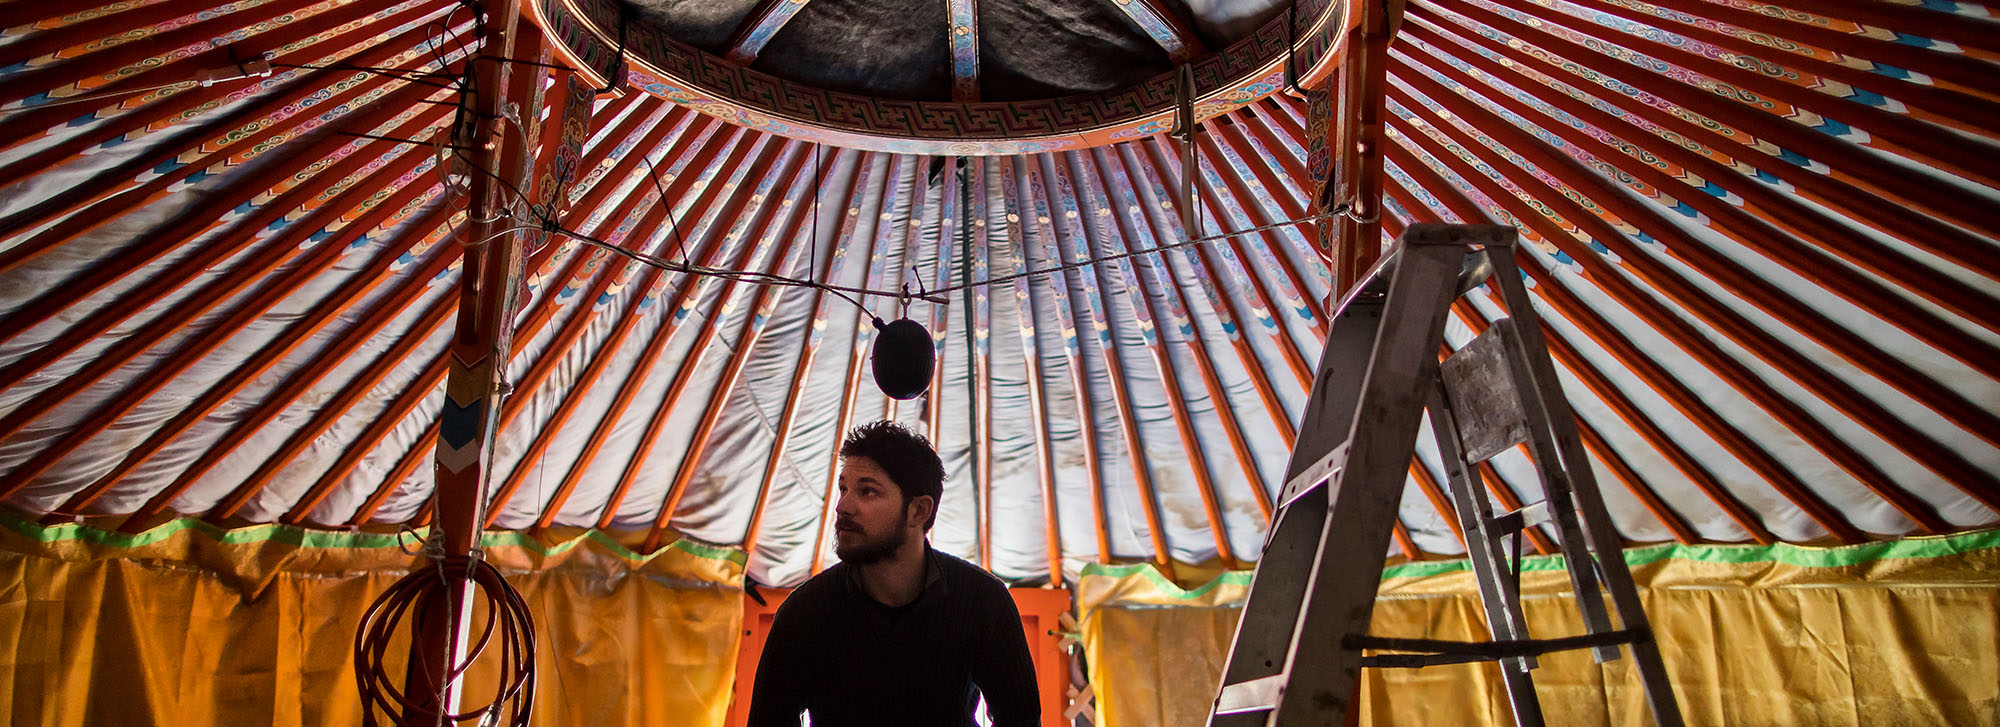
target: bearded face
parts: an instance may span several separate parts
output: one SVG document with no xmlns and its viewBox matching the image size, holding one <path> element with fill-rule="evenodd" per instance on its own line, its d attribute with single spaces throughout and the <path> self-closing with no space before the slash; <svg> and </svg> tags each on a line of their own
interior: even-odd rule
<svg viewBox="0 0 2000 727">
<path fill-rule="evenodd" d="M 904 546 L 909 539 L 909 503 L 904 500 L 900 489 L 874 461 L 866 457 L 843 457 L 839 480 L 840 496 L 835 512 L 835 554 L 844 562 L 864 566 L 880 562 Z"/>
</svg>

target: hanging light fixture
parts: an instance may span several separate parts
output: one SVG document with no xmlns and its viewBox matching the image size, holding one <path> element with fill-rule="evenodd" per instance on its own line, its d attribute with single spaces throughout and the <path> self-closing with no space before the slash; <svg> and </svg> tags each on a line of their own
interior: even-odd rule
<svg viewBox="0 0 2000 727">
<path fill-rule="evenodd" d="M 911 319 L 903 318 L 886 324 L 879 318 L 873 318 L 878 333 L 873 344 L 872 367 L 877 386 L 889 397 L 900 400 L 914 399 L 926 391 L 931 381 L 935 366 L 935 352 L 931 335 L 922 325 Z"/>
</svg>

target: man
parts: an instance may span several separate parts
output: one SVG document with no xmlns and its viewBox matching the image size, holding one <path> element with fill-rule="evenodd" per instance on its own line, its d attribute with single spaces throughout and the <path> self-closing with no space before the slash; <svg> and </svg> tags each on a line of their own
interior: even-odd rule
<svg viewBox="0 0 2000 727">
<path fill-rule="evenodd" d="M 1018 612 L 1003 583 L 977 567 L 929 548 L 926 534 L 934 523 L 944 475 L 942 462 L 927 440 L 896 423 L 880 421 L 855 428 L 842 444 L 835 535 L 838 563 L 797 588 L 776 615 L 758 667 L 748 719 L 750 727 L 796 726 L 801 712 L 810 712 L 812 727 L 971 727 L 977 698 L 983 693 L 994 727 L 1032 727 L 1039 722 L 1040 707 L 1033 666 Z"/>
</svg>

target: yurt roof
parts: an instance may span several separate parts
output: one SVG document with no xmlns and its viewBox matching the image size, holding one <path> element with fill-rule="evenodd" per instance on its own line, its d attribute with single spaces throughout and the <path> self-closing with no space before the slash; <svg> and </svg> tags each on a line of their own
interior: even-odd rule
<svg viewBox="0 0 2000 727">
<path fill-rule="evenodd" d="M 1389 55 L 1385 238 L 1426 221 L 1496 221 L 1520 226 L 1525 274 L 1618 529 L 1632 542 L 1844 542 L 1990 526 L 2000 490 L 2000 20 L 1978 3 L 1704 0 L 1413 0 Z M 30 517 L 171 516 L 340 528 L 424 522 L 463 250 L 466 208 L 434 170 L 453 91 L 430 72 L 467 51 L 444 38 L 469 27 L 453 1 L 140 0 L 0 5 L 0 493 Z M 870 296 L 867 312 L 917 320 L 936 334 L 940 377 L 924 399 L 889 401 L 867 376 L 868 316 L 828 292 L 666 272 L 562 238 L 533 252 L 493 465 L 492 527 L 665 532 L 749 550 L 752 578 L 791 584 L 828 561 L 828 496 L 841 432 L 860 421 L 897 418 L 935 440 L 950 474 L 933 542 L 1013 580 L 1049 579 L 1053 562 L 1256 560 L 1327 326 L 1328 267 L 1299 225 L 950 293 L 942 304 Z M 596 99 L 565 225 L 655 256 L 878 290 L 932 290 L 1180 240 L 1180 158 L 1163 129 L 1036 150 L 812 141 L 897 138 L 833 119 L 741 126 L 760 101 L 633 85 Z M 1029 105 L 1171 77 L 1173 49 L 1130 6 L 1173 19 L 1190 60 L 1218 57 L 1283 16 L 1264 3 L 1247 16 L 1194 0 L 978 2 L 980 96 L 955 96 L 943 27 L 907 48 L 852 40 L 843 19 L 874 6 L 914 7 L 898 23 L 941 23 L 958 2 L 694 2 L 646 1 L 625 10 L 679 47 L 791 84 L 882 99 Z M 1307 107 L 1277 84 L 1207 113 L 1196 142 L 1199 232 L 1241 231 L 1309 214 Z M 1434 448 L 1419 446 L 1401 508 L 1395 547 L 1411 558 L 1461 553 Z M 1538 484 L 1518 452 L 1480 472 L 1500 503 L 1537 500 Z M 1459 346 L 1500 310 L 1479 292 L 1453 309 L 1447 337 Z M 1125 49 L 1133 65 L 1068 62 L 1085 41 Z M 778 11 L 793 12 L 747 60 L 729 54 Z M 625 70 L 664 85 L 672 72 L 632 49 Z M 603 60 L 552 34 L 550 59 Z M 270 76 L 231 72 L 264 57 Z"/>
</svg>

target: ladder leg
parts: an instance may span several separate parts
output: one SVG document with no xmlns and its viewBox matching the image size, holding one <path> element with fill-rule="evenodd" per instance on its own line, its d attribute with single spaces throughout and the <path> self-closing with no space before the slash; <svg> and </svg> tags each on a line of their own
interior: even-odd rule
<svg viewBox="0 0 2000 727">
<path fill-rule="evenodd" d="M 1297 635 L 1293 628 L 1298 619 L 1309 578 L 1317 562 L 1317 548 L 1327 513 L 1327 489 L 1322 487 L 1306 493 L 1279 512 L 1254 576 L 1223 673 L 1223 686 L 1210 710 L 1209 727 L 1245 727 L 1265 724 L 1269 709 L 1233 711 L 1243 706 L 1276 702 L 1264 692 L 1283 678 L 1287 656 L 1294 648 Z M 1261 680 L 1265 684 L 1250 689 L 1236 685 L 1258 685 Z M 1239 696 L 1232 691 L 1249 692 Z"/>
<path fill-rule="evenodd" d="M 1342 638 L 1366 634 L 1424 403 L 1437 374 L 1436 348 L 1463 256 L 1461 245 L 1406 236 L 1388 288 L 1380 325 L 1358 398 L 1344 469 L 1328 485 L 1329 513 L 1319 541 L 1319 558 L 1307 586 L 1306 599 L 1294 632 L 1301 635 L 1286 662 L 1287 681 L 1270 724 L 1277 727 L 1342 724 L 1351 711 L 1362 653 L 1342 646 Z"/>
<path fill-rule="evenodd" d="M 1493 638 L 1500 640 L 1524 640 L 1529 638 L 1514 580 L 1504 576 L 1499 537 L 1490 526 L 1492 519 L 1490 504 L 1467 470 L 1463 448 L 1458 440 L 1457 425 L 1448 404 L 1448 396 L 1441 382 L 1435 390 L 1430 407 L 1432 429 L 1446 473 L 1458 520 L 1467 542 L 1467 557 L 1479 586 L 1482 606 Z M 1539 727 L 1543 724 L 1542 713 L 1530 670 L 1534 668 L 1534 657 L 1505 658 L 1498 663 L 1516 723 L 1520 727 Z"/>
<path fill-rule="evenodd" d="M 1532 417 L 1537 409 L 1554 441 L 1557 459 L 1550 463 L 1570 475 L 1576 509 L 1582 516 L 1582 535 L 1594 557 L 1584 562 L 1596 562 L 1623 628 L 1651 628 L 1622 553 L 1623 543 L 1602 500 L 1580 440 L 1573 415 L 1553 370 L 1538 317 L 1521 283 L 1513 255 L 1491 255 L 1499 290 L 1511 317 L 1517 320 L 1515 341 L 1538 396 L 1526 398 Z M 1663 727 L 1679 727 L 1684 723 L 1654 637 L 1629 644 L 1655 722 Z"/>
<path fill-rule="evenodd" d="M 1340 310 L 1332 324 L 1313 388 L 1314 395 L 1304 414 L 1287 473 L 1287 485 L 1252 581 L 1208 724 L 1215 727 L 1264 724 L 1276 700 L 1274 688 L 1285 680 L 1286 664 L 1297 637 L 1295 629 L 1305 597 L 1307 583 L 1318 564 L 1320 538 L 1328 512 L 1330 486 L 1310 482 L 1298 494 L 1290 484 L 1324 456 L 1338 449 L 1349 435 L 1362 382 L 1353 372 L 1366 370 L 1381 319 L 1381 301 L 1354 301 Z"/>
</svg>

